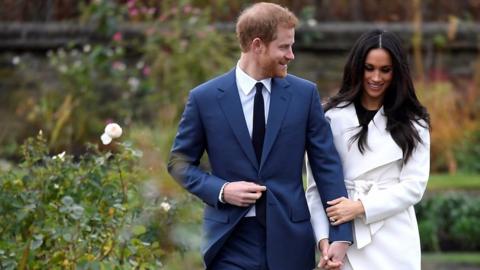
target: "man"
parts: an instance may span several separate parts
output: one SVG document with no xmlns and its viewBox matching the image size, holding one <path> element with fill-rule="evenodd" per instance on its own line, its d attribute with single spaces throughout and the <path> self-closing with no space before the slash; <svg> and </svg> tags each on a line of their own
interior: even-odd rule
<svg viewBox="0 0 480 270">
<path fill-rule="evenodd" d="M 343 196 L 347 197 L 340 161 L 333 144 L 331 131 L 324 117 L 316 87 L 313 83 L 287 74 L 287 64 L 294 59 L 292 49 L 297 18 L 285 8 L 272 3 L 257 3 L 244 10 L 238 20 L 236 29 L 242 52 L 236 68 L 193 89 L 190 94 L 173 145 L 169 162 L 169 171 L 182 186 L 205 202 L 203 255 L 206 268 L 214 270 L 254 269 L 299 270 L 314 269 L 315 240 L 302 182 L 302 166 L 306 150 L 324 207 L 327 201 Z M 328 248 L 328 240 L 322 241 L 323 255 L 328 257 L 329 266 L 334 267 L 340 264 L 348 245 L 352 240 L 351 223 L 330 227 L 329 241 L 337 241 Z M 200 159 L 205 150 L 208 154 L 212 172 L 208 173 L 198 167 Z"/>
</svg>

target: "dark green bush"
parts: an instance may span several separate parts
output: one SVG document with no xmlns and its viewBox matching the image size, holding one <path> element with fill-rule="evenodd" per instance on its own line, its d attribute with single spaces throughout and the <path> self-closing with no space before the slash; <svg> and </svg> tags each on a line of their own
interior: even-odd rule
<svg viewBox="0 0 480 270">
<path fill-rule="evenodd" d="M 446 193 L 444 194 L 435 194 L 423 199 L 416 207 L 416 211 L 419 224 L 420 237 L 421 237 L 422 250 L 427 251 L 448 251 L 457 250 L 471 251 L 480 249 L 480 200 L 478 197 L 463 193 Z"/>
<path fill-rule="evenodd" d="M 29 139 L 22 147 L 23 161 L 9 171 L 0 173 L 0 269 L 100 269 L 112 269 L 117 266 L 123 269 L 157 269 L 164 266 L 169 254 L 185 253 L 192 248 L 198 248 L 193 244 L 179 241 L 170 236 L 180 229 L 185 229 L 184 225 L 178 223 L 175 213 L 180 217 L 190 210 L 191 198 L 183 202 L 179 200 L 175 201 L 163 198 L 151 183 L 146 180 L 146 176 L 138 164 L 141 154 L 127 143 L 115 143 L 105 150 L 91 145 L 88 152 L 76 158 L 66 153 L 51 156 L 48 151 L 47 142 L 41 134 L 35 139 Z M 178 203 L 182 203 L 182 210 L 177 212 Z M 192 236 L 191 241 L 199 238 Z M 192 221 L 196 219 L 190 215 Z"/>
</svg>

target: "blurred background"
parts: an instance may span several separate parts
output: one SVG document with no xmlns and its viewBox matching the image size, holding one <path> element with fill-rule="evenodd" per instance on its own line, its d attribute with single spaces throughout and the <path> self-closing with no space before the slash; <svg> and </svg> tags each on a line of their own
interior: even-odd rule
<svg viewBox="0 0 480 270">
<path fill-rule="evenodd" d="M 202 203 L 179 187 L 166 171 L 166 160 L 188 92 L 195 86 L 232 68 L 240 55 L 234 32 L 235 19 L 245 6 L 255 1 L 200 0 L 0 0 L 0 269 L 202 269 L 199 247 L 201 238 Z M 286 0 L 273 2 L 289 7 L 302 21 L 296 32 L 295 59 L 288 72 L 316 82 L 324 99 L 337 91 L 348 50 L 362 33 L 373 28 L 380 28 L 397 33 L 404 42 L 418 95 L 432 116 L 431 176 L 424 199 L 416 206 L 423 251 L 423 269 L 480 269 L 480 92 L 480 0 L 388 0 Z M 106 125 L 113 122 L 123 127 L 123 135 L 106 146 L 99 141 Z M 208 169 L 207 158 L 201 165 Z"/>
</svg>

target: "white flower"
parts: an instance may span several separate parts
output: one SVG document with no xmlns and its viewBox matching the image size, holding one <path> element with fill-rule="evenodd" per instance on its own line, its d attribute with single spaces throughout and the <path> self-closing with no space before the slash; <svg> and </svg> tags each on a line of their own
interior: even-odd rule
<svg viewBox="0 0 480 270">
<path fill-rule="evenodd" d="M 314 19 L 310 19 L 307 21 L 307 25 L 311 27 L 313 27 L 317 25 L 317 21 Z"/>
<path fill-rule="evenodd" d="M 161 208 L 166 212 L 167 212 L 171 209 L 171 205 L 167 202 L 162 202 L 160 205 Z"/>
<path fill-rule="evenodd" d="M 103 133 L 100 138 L 101 138 L 102 142 L 104 145 L 108 145 L 112 140 L 112 138 L 106 134 L 104 133 Z"/>
<path fill-rule="evenodd" d="M 101 136 L 102 143 L 107 146 L 110 142 L 111 144 L 112 139 L 119 138 L 122 134 L 122 129 L 118 124 L 114 123 L 110 123 L 105 127 L 105 131 L 104 132 Z"/>
<path fill-rule="evenodd" d="M 89 53 L 91 49 L 91 45 L 89 44 L 87 44 L 83 46 L 83 52 L 85 53 Z"/>
<path fill-rule="evenodd" d="M 129 83 L 130 88 L 133 92 L 137 91 L 140 84 L 140 80 L 134 77 L 130 77 L 128 80 L 128 85 Z"/>
<path fill-rule="evenodd" d="M 62 65 L 59 67 L 59 71 L 62 73 L 66 73 L 68 71 L 68 67 L 66 65 Z"/>
<path fill-rule="evenodd" d="M 13 56 L 12 63 L 14 65 L 18 65 L 20 62 L 20 57 L 16 56 L 14 58 Z"/>
<path fill-rule="evenodd" d="M 139 61 L 138 63 L 137 61 L 136 68 L 138 69 L 142 69 L 144 67 L 145 63 L 143 61 Z"/>
<path fill-rule="evenodd" d="M 122 128 L 116 123 L 109 123 L 105 128 L 105 133 L 113 139 L 118 138 L 122 135 Z"/>
<path fill-rule="evenodd" d="M 64 161 L 64 157 L 66 153 L 64 150 L 63 152 L 52 157 L 53 160 L 58 159 L 62 161 Z"/>
</svg>

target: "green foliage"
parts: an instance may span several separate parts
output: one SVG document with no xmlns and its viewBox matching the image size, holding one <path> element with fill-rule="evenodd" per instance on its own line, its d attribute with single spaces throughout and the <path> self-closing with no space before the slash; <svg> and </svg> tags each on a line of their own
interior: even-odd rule
<svg viewBox="0 0 480 270">
<path fill-rule="evenodd" d="M 158 3 L 132 0 L 125 4 L 119 4 L 114 1 L 102 0 L 83 5 L 82 21 L 100 30 L 100 36 L 106 38 L 107 43 L 87 44 L 80 46 L 76 44 L 47 53 L 50 66 L 42 65 L 41 71 L 35 69 L 35 65 L 28 63 L 27 58 L 15 67 L 15 74 L 20 82 L 25 81 L 22 91 L 12 91 L 16 96 L 9 103 L 18 118 L 19 126 L 12 132 L 0 137 L 2 141 L 12 143 L 10 136 L 16 136 L 18 144 L 38 130 L 43 130 L 49 142 L 50 149 L 57 152 L 64 149 L 71 153 L 79 154 L 85 151 L 83 142 L 90 141 L 97 137 L 97 131 L 112 120 L 128 127 L 133 123 L 170 127 L 175 125 L 183 108 L 188 91 L 199 84 L 226 71 L 233 66 L 238 50 L 233 33 L 229 34 L 221 34 L 211 24 L 208 8 L 201 10 L 192 6 L 189 1 L 162 1 L 161 7 L 157 7 Z M 117 22 L 129 22 L 131 26 L 144 30 L 143 36 L 131 37 L 125 27 L 121 27 Z M 41 72 L 42 76 L 32 77 Z"/>
<path fill-rule="evenodd" d="M 480 159 L 480 130 L 477 130 L 467 135 L 467 139 L 460 142 L 458 147 L 456 150 L 455 155 L 458 161 L 459 165 L 459 171 L 466 173 L 480 173 L 480 163 L 478 162 Z"/>
<path fill-rule="evenodd" d="M 224 33 L 220 34 L 211 24 L 208 8 L 200 10 L 191 6 L 190 1 L 163 1 L 162 11 L 157 19 L 147 30 L 147 37 L 144 48 L 146 62 L 151 63 L 154 87 L 159 90 L 156 95 L 147 101 L 161 107 L 161 113 L 166 124 L 172 124 L 176 121 L 184 106 L 184 102 L 189 90 L 201 83 L 215 76 L 225 72 L 234 65 L 234 60 L 238 55 L 239 51 L 233 33 L 228 34 Z"/>
<path fill-rule="evenodd" d="M 459 193 L 448 193 L 443 195 L 437 195 L 424 199 L 421 203 L 416 206 L 416 210 L 419 223 L 419 227 L 422 246 L 422 250 L 427 251 L 472 250 L 478 250 L 480 247 L 480 198 Z"/>
<path fill-rule="evenodd" d="M 116 1 L 110 0 L 102 0 L 98 1 L 92 1 L 92 3 L 88 4 L 83 3 L 83 1 L 79 3 L 79 8 L 81 13 L 80 20 L 82 22 L 91 25 L 100 31 L 100 33 L 107 35 L 113 35 L 117 28 L 119 23 L 125 20 L 127 11 L 125 6 L 116 4 Z"/>
<path fill-rule="evenodd" d="M 175 249 L 188 251 L 190 246 L 177 243 L 170 238 L 171 232 L 177 230 L 175 226 L 178 201 L 169 201 L 162 199 L 152 184 L 145 180 L 146 176 L 137 164 L 142 154 L 128 143 L 117 143 L 104 150 L 90 144 L 88 152 L 77 158 L 63 152 L 53 157 L 49 156 L 47 142 L 41 133 L 34 139 L 29 139 L 22 147 L 23 161 L 15 168 L 0 175 L 0 236 L 0 260 L 2 269 L 108 269 L 121 266 L 121 269 L 153 269 L 160 268 L 167 254 Z M 186 212 L 190 207 L 182 207 Z"/>
</svg>

